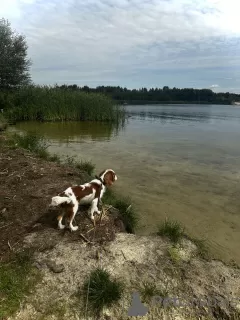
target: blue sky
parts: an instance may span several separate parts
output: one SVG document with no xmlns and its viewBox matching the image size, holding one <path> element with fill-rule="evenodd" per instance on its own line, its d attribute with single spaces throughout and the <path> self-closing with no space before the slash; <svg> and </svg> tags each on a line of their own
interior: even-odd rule
<svg viewBox="0 0 240 320">
<path fill-rule="evenodd" d="M 1 0 L 0 16 L 10 20 L 13 28 L 26 36 L 29 55 L 33 62 L 31 73 L 34 82 L 40 84 L 69 83 L 94 87 L 98 85 L 119 85 L 131 88 L 148 87 L 162 87 L 166 85 L 173 87 L 211 88 L 215 91 L 227 91 L 240 93 L 240 0 L 57 0 Z"/>
</svg>

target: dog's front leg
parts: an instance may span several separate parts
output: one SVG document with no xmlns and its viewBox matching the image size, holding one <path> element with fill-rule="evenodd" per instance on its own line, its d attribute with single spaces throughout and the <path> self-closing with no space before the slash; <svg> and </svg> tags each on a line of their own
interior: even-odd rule
<svg viewBox="0 0 240 320">
<path fill-rule="evenodd" d="M 99 211 L 97 206 L 98 202 L 98 199 L 97 198 L 93 200 L 91 205 L 90 212 L 90 217 L 93 222 L 94 220 L 94 212 L 97 212 L 99 214 L 102 212 L 100 211 Z"/>
</svg>

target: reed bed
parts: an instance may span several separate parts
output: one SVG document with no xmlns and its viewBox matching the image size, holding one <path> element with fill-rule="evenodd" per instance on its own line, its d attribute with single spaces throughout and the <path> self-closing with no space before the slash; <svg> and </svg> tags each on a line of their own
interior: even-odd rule
<svg viewBox="0 0 240 320">
<path fill-rule="evenodd" d="M 68 89 L 63 89 L 55 87 L 43 86 L 26 86 L 8 93 L 6 99 L 9 107 L 6 107 L 6 115 L 10 122 L 23 121 L 77 121 L 96 121 L 120 123 L 124 121 L 125 113 L 123 108 L 116 104 L 108 97 L 99 93 L 87 93 L 79 90 L 75 91 Z"/>
</svg>

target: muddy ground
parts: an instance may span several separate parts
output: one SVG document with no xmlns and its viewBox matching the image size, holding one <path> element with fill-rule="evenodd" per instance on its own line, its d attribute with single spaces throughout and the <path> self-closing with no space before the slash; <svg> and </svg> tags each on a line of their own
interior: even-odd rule
<svg viewBox="0 0 240 320">
<path fill-rule="evenodd" d="M 123 281 L 126 287 L 125 294 L 117 305 L 111 309 L 106 309 L 98 320 L 144 319 L 153 320 L 163 319 L 170 320 L 218 319 L 235 320 L 240 319 L 240 272 L 238 268 L 226 266 L 220 261 L 206 261 L 198 258 L 196 246 L 188 240 L 184 240 L 174 251 L 171 243 L 157 236 L 139 236 L 127 234 L 116 209 L 105 206 L 105 214 L 101 221 L 97 220 L 95 229 L 86 212 L 87 208 L 81 208 L 75 222 L 79 227 L 78 231 L 72 233 L 68 230 L 58 230 L 56 217 L 58 210 L 49 210 L 48 206 L 52 196 L 65 189 L 70 184 L 81 183 L 89 181 L 90 177 L 85 173 L 75 169 L 39 159 L 32 154 L 24 150 L 18 149 L 13 150 L 0 143 L 0 261 L 4 261 L 9 256 L 10 252 L 26 247 L 35 247 L 35 267 L 42 273 L 42 278 L 30 296 L 22 303 L 19 312 L 8 320 L 74 319 L 75 320 L 92 319 L 78 295 L 79 290 L 91 271 L 97 266 L 105 267 L 115 278 Z M 142 317 L 129 317 L 128 313 L 133 292 L 141 292 L 145 283 L 151 283 L 155 285 L 159 292 L 168 297 L 180 297 L 180 302 L 186 301 L 187 305 L 163 308 L 159 303 L 148 304 L 148 314 Z M 201 303 L 200 298 L 204 298 L 206 303 Z M 211 302 L 207 304 L 206 300 L 210 298 Z"/>
</svg>

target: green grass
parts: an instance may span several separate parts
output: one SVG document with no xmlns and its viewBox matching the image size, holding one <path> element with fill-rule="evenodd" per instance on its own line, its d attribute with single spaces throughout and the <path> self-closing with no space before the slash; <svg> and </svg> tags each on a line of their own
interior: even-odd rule
<svg viewBox="0 0 240 320">
<path fill-rule="evenodd" d="M 91 177 L 92 176 L 95 168 L 95 165 L 89 161 L 82 161 L 84 160 L 81 161 L 77 163 L 76 164 L 76 168 L 80 170 L 80 171 L 84 171 L 88 173 Z"/>
<path fill-rule="evenodd" d="M 197 248 L 197 253 L 200 258 L 207 260 L 210 258 L 209 249 L 210 251 L 209 246 L 206 240 L 198 239 L 189 235 L 185 233 L 185 229 L 178 221 L 165 219 L 164 222 L 163 222 L 159 225 L 157 235 L 169 238 L 170 241 L 175 245 L 181 241 L 181 239 L 185 238 L 189 240 L 195 244 Z M 169 253 L 172 258 L 176 261 L 180 259 L 176 258 L 178 257 L 174 258 L 174 248 L 173 246 L 173 251 Z"/>
<path fill-rule="evenodd" d="M 33 153 L 37 154 L 42 158 L 47 158 L 48 154 L 49 153 L 45 150 L 48 148 L 47 140 L 46 142 L 45 138 L 33 132 L 28 132 L 24 134 L 14 133 L 11 137 L 11 142 L 15 147 L 19 147 L 27 150 Z"/>
<path fill-rule="evenodd" d="M 32 265 L 32 251 L 24 251 L 13 256 L 8 262 L 0 264 L 0 319 L 7 317 L 15 313 L 24 299 L 27 294 L 29 294 L 35 283 L 39 280 L 39 276 L 33 268 Z"/>
<path fill-rule="evenodd" d="M 107 189 L 102 199 L 103 203 L 111 205 L 117 209 L 119 210 L 122 220 L 128 233 L 134 233 L 138 225 L 139 221 L 139 217 L 135 209 L 132 204 L 131 199 L 128 197 L 121 197 L 115 194 L 111 189 Z"/>
<path fill-rule="evenodd" d="M 44 86 L 26 86 L 6 94 L 5 100 L 6 107 L 5 107 L 7 116 L 11 122 L 20 121 L 26 121 L 30 120 L 37 121 L 69 121 L 73 120 L 80 121 L 97 121 L 121 123 L 125 117 L 125 113 L 123 108 L 117 105 L 108 96 L 98 93 L 88 93 L 80 91 L 75 91 L 67 89 L 61 89 L 56 87 Z"/>
<path fill-rule="evenodd" d="M 164 222 L 163 222 L 159 225 L 157 234 L 160 236 L 163 236 L 169 238 L 171 242 L 176 243 L 177 243 L 184 237 L 185 233 L 184 229 L 178 221 L 171 221 L 167 219 L 165 219 Z"/>
<path fill-rule="evenodd" d="M 60 163 L 61 161 L 59 156 L 55 154 L 51 154 L 47 151 L 48 145 L 47 141 L 44 137 L 39 135 L 34 132 L 28 132 L 24 134 L 15 133 L 10 136 L 10 145 L 14 147 L 19 147 L 28 150 L 36 155 L 41 158 L 48 161 Z M 76 162 L 74 158 L 67 156 L 65 162 L 68 165 L 78 169 L 81 171 L 87 172 L 91 177 L 96 166 L 89 161 L 84 161 Z"/>
<path fill-rule="evenodd" d="M 109 272 L 101 268 L 97 268 L 91 272 L 89 277 L 85 281 L 83 287 L 84 300 L 87 307 L 92 313 L 97 314 L 101 312 L 104 307 L 110 307 L 121 299 L 124 290 L 124 286 L 122 282 L 116 280 L 112 280 L 110 276 Z"/>
<path fill-rule="evenodd" d="M 8 123 L 4 116 L 3 117 L 2 113 L 0 113 L 0 132 L 6 130 L 7 126 L 8 128 Z"/>
<path fill-rule="evenodd" d="M 95 168 L 95 164 L 89 161 L 85 161 L 81 160 L 82 161 L 77 161 L 76 162 L 75 157 L 71 156 L 66 156 L 65 161 L 66 164 L 70 166 L 74 167 L 80 170 L 81 171 L 87 172 L 90 176 L 94 176 L 93 175 Z"/>
<path fill-rule="evenodd" d="M 56 154 L 49 154 L 48 156 L 48 160 L 52 162 L 60 163 L 60 157 Z"/>
<path fill-rule="evenodd" d="M 180 264 L 180 263 L 182 260 L 179 252 L 177 248 L 173 246 L 169 248 L 168 249 L 168 254 L 172 262 L 177 265 Z"/>
<path fill-rule="evenodd" d="M 208 240 L 199 239 L 186 235 L 187 240 L 188 239 L 195 244 L 197 248 L 197 252 L 198 256 L 199 256 L 203 259 L 208 260 L 210 259 L 210 250 L 209 245 L 207 241 Z"/>
<path fill-rule="evenodd" d="M 138 285 L 137 288 L 139 291 L 143 303 L 147 303 L 151 302 L 152 298 L 156 296 L 160 296 L 163 299 L 168 296 L 168 292 L 166 288 L 161 288 L 157 287 L 156 283 L 151 281 L 145 281 Z"/>
</svg>

